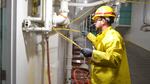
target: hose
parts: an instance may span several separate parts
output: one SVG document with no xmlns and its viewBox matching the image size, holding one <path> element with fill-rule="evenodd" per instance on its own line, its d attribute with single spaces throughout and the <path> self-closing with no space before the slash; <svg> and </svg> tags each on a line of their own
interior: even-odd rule
<svg viewBox="0 0 150 84">
<path fill-rule="evenodd" d="M 84 84 L 90 84 L 89 73 L 90 72 L 83 69 L 82 69 L 77 68 L 73 70 L 73 78 L 75 82 L 75 84 L 83 84 L 84 81 Z M 79 75 L 81 79 L 78 78 Z M 82 72 L 83 75 L 81 75 Z"/>
<path fill-rule="evenodd" d="M 74 32 L 81 33 L 81 31 L 69 28 L 55 28 L 55 30 L 63 30 L 70 31 Z"/>
<path fill-rule="evenodd" d="M 60 30 L 64 30 L 76 32 L 82 33 L 78 30 L 73 29 L 61 28 L 51 28 L 61 36 L 64 37 L 62 38 L 68 41 L 76 46 L 81 49 L 82 49 L 79 45 L 75 43 L 75 42 L 64 35 L 61 33 L 57 31 Z M 47 52 L 47 60 L 48 74 L 48 80 L 49 84 L 51 84 L 51 76 L 50 72 L 51 68 L 50 70 L 50 64 L 49 51 L 49 45 L 48 36 L 46 36 Z"/>
<path fill-rule="evenodd" d="M 92 8 L 89 9 L 89 10 L 84 13 L 80 16 L 74 19 L 70 22 L 70 24 L 78 20 L 85 15 L 92 10 L 94 9 Z"/>
<path fill-rule="evenodd" d="M 82 49 L 82 47 L 81 47 L 76 43 L 75 42 L 64 35 L 56 30 L 54 27 L 53 30 L 59 34 L 59 35 L 63 37 L 63 39 L 64 39 L 73 44 L 79 48 Z"/>
</svg>

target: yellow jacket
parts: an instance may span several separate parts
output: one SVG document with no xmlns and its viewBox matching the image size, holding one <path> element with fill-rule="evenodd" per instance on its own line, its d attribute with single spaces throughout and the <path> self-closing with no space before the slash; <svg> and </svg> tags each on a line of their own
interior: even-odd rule
<svg viewBox="0 0 150 84">
<path fill-rule="evenodd" d="M 94 48 L 93 53 L 91 59 L 91 84 L 131 84 L 130 75 L 129 71 L 127 58 L 126 51 L 123 40 L 120 34 L 110 26 L 110 27 L 103 31 L 102 34 L 97 34 L 99 35 L 95 36 L 91 33 L 88 34 L 87 37 L 92 43 L 94 45 L 95 49 Z"/>
</svg>

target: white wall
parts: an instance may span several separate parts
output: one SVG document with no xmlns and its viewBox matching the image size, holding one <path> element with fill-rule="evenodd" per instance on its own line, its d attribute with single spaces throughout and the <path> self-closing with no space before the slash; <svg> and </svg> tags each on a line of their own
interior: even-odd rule
<svg viewBox="0 0 150 84">
<path fill-rule="evenodd" d="M 126 35 L 126 39 L 139 46 L 145 49 L 150 50 L 150 32 L 146 32 L 140 31 L 141 26 L 143 25 L 143 17 L 144 13 L 143 15 L 144 4 L 142 3 L 138 4 L 140 3 L 136 3 L 132 5 L 132 16 L 131 25 L 132 23 L 131 28 Z"/>
<path fill-rule="evenodd" d="M 26 55 L 24 40 L 22 30 L 22 25 L 23 19 L 27 17 L 27 0 L 18 0 L 17 3 L 17 18 L 16 16 L 17 20 L 17 24 L 16 33 L 17 31 L 16 36 L 16 84 L 29 84 L 28 81 L 28 73 L 27 75 L 28 71 L 28 63 Z"/>
</svg>

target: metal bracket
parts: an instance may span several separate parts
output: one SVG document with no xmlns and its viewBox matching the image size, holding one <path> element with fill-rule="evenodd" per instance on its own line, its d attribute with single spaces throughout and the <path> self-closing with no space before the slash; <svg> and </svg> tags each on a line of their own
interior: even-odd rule
<svg viewBox="0 0 150 84">
<path fill-rule="evenodd" d="M 6 70 L 0 70 L 0 80 L 6 80 Z"/>
</svg>

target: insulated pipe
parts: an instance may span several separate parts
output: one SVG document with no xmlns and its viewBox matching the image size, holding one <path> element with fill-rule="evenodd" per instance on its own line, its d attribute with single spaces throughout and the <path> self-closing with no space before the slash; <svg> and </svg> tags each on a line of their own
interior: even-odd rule
<svg viewBox="0 0 150 84">
<path fill-rule="evenodd" d="M 53 24 L 65 24 L 65 20 L 66 21 L 68 17 L 67 18 L 68 13 L 61 13 L 61 14 L 57 16 L 55 13 L 53 16 Z"/>
<path fill-rule="evenodd" d="M 29 16 L 26 18 L 32 21 L 42 21 L 42 18 L 40 17 L 33 17 Z"/>
<path fill-rule="evenodd" d="M 51 30 L 52 28 L 52 18 L 53 6 L 52 6 L 53 4 L 53 0 L 46 0 L 46 5 L 45 3 L 46 7 L 45 18 L 45 27 L 47 30 Z"/>
<path fill-rule="evenodd" d="M 68 5 L 68 1 L 67 0 L 63 0 L 61 1 L 60 10 L 61 12 L 65 12 L 68 13 L 69 12 Z"/>
<path fill-rule="evenodd" d="M 70 23 L 70 22 L 68 18 L 68 13 L 61 13 L 61 14 L 57 16 L 55 13 L 53 16 L 53 26 L 56 26 L 57 24 L 60 25 L 66 25 Z"/>
<path fill-rule="evenodd" d="M 67 64 L 67 84 L 71 84 L 71 78 L 72 64 L 72 56 L 73 58 L 72 51 L 72 46 L 73 48 L 72 43 L 68 43 L 68 51 Z M 72 32 L 69 32 L 70 37 L 68 38 L 73 39 L 73 37 Z"/>
<path fill-rule="evenodd" d="M 106 3 L 113 1 L 111 0 L 100 0 L 102 1 L 98 1 L 90 3 L 71 3 L 71 2 L 67 5 L 72 6 L 87 7 L 90 7 L 95 6 Z"/>
<path fill-rule="evenodd" d="M 68 24 L 69 23 L 68 16 L 69 9 L 68 8 L 68 0 L 62 0 L 61 3 L 60 8 L 60 12 L 62 12 L 58 15 L 56 15 L 56 12 L 53 16 L 53 22 L 55 25 L 60 24 Z"/>
</svg>

